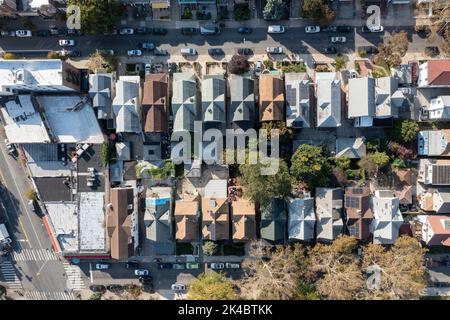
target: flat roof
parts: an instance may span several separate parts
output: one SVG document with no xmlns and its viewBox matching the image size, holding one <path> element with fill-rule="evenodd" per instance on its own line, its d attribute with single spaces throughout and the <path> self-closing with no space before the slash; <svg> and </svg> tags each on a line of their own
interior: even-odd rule
<svg viewBox="0 0 450 320">
<path fill-rule="evenodd" d="M 97 251 L 106 252 L 106 222 L 104 208 L 104 200 L 105 192 L 80 192 L 79 194 L 79 224 L 80 232 L 79 230 L 80 251 Z"/>
<path fill-rule="evenodd" d="M 71 188 L 64 183 L 67 177 L 34 177 L 34 181 L 36 185 L 40 195 L 42 202 L 65 201 L 72 201 L 72 195 Z"/>
<path fill-rule="evenodd" d="M 92 108 L 83 98 L 77 95 L 63 95 L 61 96 L 54 95 L 50 96 L 36 96 L 37 100 L 45 112 L 45 117 L 54 136 L 56 136 L 60 143 L 89 143 L 100 144 L 104 142 L 104 138 L 96 117 Z"/>
<path fill-rule="evenodd" d="M 78 252 L 78 227 L 77 202 L 46 202 L 45 206 L 55 233 L 55 235 L 61 247 L 62 251 L 71 252 Z"/>
<path fill-rule="evenodd" d="M 9 141 L 12 143 L 49 143 L 51 140 L 44 123 L 39 112 L 37 112 L 32 103 L 30 95 L 22 95 L 17 97 L 17 99 L 7 101 L 1 109 L 2 115 L 5 122 L 5 132 Z"/>
</svg>

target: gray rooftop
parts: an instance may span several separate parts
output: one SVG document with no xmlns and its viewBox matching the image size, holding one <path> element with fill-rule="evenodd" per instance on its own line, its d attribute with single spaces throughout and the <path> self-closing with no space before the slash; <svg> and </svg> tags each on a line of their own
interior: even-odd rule
<svg viewBox="0 0 450 320">
<path fill-rule="evenodd" d="M 286 101 L 286 122 L 288 127 L 310 127 L 313 90 L 313 86 L 306 73 L 285 73 Z"/>
<path fill-rule="evenodd" d="M 172 93 L 173 91 L 172 101 L 173 127 L 173 131 L 189 131 L 193 132 L 196 113 L 196 100 L 197 88 L 195 76 L 193 73 L 174 73 L 173 76 Z"/>
<path fill-rule="evenodd" d="M 254 122 L 255 118 L 255 112 L 254 89 L 254 82 L 251 78 L 239 75 L 232 74 L 230 80 L 230 99 L 231 101 L 229 111 L 230 115 L 229 117 L 230 121 L 236 122 L 241 121 L 245 121 Z"/>
<path fill-rule="evenodd" d="M 341 234 L 343 230 L 343 221 L 342 217 L 344 190 L 341 188 L 316 188 L 316 214 L 317 220 L 316 229 L 317 239 L 324 241 L 331 241 L 337 238 L 337 236 Z"/>
<path fill-rule="evenodd" d="M 341 85 L 340 80 L 337 79 L 336 73 L 319 73 L 321 76 L 316 79 L 317 85 L 317 110 L 316 114 L 317 118 L 317 127 L 337 127 L 341 125 Z"/>
<path fill-rule="evenodd" d="M 288 222 L 288 233 L 289 239 L 296 240 L 304 240 L 306 241 L 314 239 L 314 231 L 316 219 L 314 209 L 314 198 L 306 198 L 302 199 L 298 198 L 292 199 L 292 198 L 288 200 L 289 219 Z"/>
<path fill-rule="evenodd" d="M 205 122 L 217 122 L 224 123 L 226 122 L 225 115 L 225 81 L 223 76 L 205 76 L 202 82 L 202 120 Z"/>
</svg>

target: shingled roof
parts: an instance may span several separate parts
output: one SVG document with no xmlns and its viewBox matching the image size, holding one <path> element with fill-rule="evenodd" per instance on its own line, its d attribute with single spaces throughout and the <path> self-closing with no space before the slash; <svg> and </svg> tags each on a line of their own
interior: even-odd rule
<svg viewBox="0 0 450 320">
<path fill-rule="evenodd" d="M 268 74 L 264 74 L 260 76 L 259 85 L 260 104 L 259 109 L 259 117 L 260 121 L 283 121 L 284 105 L 284 90 L 283 81 L 280 75 Z"/>
<path fill-rule="evenodd" d="M 142 106 L 142 113 L 143 127 L 145 132 L 167 132 L 168 128 L 167 126 L 168 122 L 167 114 L 168 96 L 168 78 L 167 74 L 150 74 L 146 76 L 144 84 Z"/>
</svg>

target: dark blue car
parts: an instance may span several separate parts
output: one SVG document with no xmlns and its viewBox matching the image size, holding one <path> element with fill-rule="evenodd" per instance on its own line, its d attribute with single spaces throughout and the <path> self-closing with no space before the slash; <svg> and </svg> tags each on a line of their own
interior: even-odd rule
<svg viewBox="0 0 450 320">
<path fill-rule="evenodd" d="M 253 33 L 251 32 L 253 31 L 252 28 L 248 27 L 240 27 L 237 29 L 238 33 L 245 34 Z"/>
</svg>

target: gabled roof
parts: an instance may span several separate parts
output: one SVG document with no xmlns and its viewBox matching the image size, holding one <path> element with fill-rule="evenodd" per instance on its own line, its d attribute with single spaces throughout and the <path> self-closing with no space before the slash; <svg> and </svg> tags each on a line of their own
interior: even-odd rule
<svg viewBox="0 0 450 320">
<path fill-rule="evenodd" d="M 172 99 L 172 113 L 174 118 L 173 131 L 193 131 L 196 111 L 196 101 L 197 87 L 194 73 L 173 73 L 173 79 L 172 90 L 173 94 Z"/>
<path fill-rule="evenodd" d="M 450 59 L 437 59 L 435 60 L 430 60 L 427 62 L 428 66 L 428 85 L 450 86 Z"/>
<path fill-rule="evenodd" d="M 225 198 L 220 199 L 212 198 L 208 198 L 202 197 L 202 231 L 203 239 L 207 239 L 216 241 L 219 240 L 225 240 L 229 239 L 229 221 L 228 212 L 229 214 L 228 200 Z"/>
<path fill-rule="evenodd" d="M 342 211 L 344 190 L 340 188 L 316 188 L 316 195 L 315 199 L 316 205 L 316 215 L 317 221 L 316 228 L 317 240 L 331 241 L 337 238 L 338 235 L 342 233 L 343 229 Z"/>
<path fill-rule="evenodd" d="M 275 242 L 284 242 L 286 239 L 287 215 L 286 208 L 286 204 L 283 198 L 273 198 L 270 204 L 266 207 L 261 209 L 261 229 L 260 227 L 261 237 L 264 239 Z"/>
<path fill-rule="evenodd" d="M 112 74 L 90 74 L 89 77 L 90 87 L 89 94 L 92 100 L 92 104 L 94 108 L 98 108 L 98 118 L 103 119 L 107 119 L 111 118 L 112 90 L 113 81 L 112 80 Z"/>
<path fill-rule="evenodd" d="M 370 77 L 364 77 L 358 78 L 349 79 L 348 84 L 348 117 L 352 118 L 364 116 L 369 116 L 371 117 L 375 115 L 375 79 Z"/>
<path fill-rule="evenodd" d="M 111 258 L 119 260 L 128 258 L 130 254 L 129 249 L 129 244 L 131 241 L 131 215 L 134 208 L 134 199 L 133 188 L 110 188 L 111 205 L 107 213 L 107 224 L 108 236 L 110 237 L 111 253 Z"/>
<path fill-rule="evenodd" d="M 174 213 L 176 225 L 176 239 L 183 241 L 193 241 L 198 239 L 198 221 L 199 205 L 197 197 L 187 197 L 176 201 L 175 206 L 175 211 Z"/>
<path fill-rule="evenodd" d="M 450 129 L 443 129 L 441 130 L 432 130 L 420 131 L 418 135 L 418 155 L 437 156 L 450 156 Z"/>
<path fill-rule="evenodd" d="M 259 121 L 283 121 L 284 103 L 284 90 L 283 81 L 281 75 L 267 74 L 261 74 L 259 81 L 259 94 L 260 98 L 259 115 Z"/>
<path fill-rule="evenodd" d="M 373 242 L 381 244 L 393 244 L 399 235 L 400 228 L 403 223 L 403 218 L 399 208 L 400 201 L 394 194 L 393 190 L 377 190 L 372 200 L 373 202 L 373 212 L 374 218 L 371 227 L 373 234 Z"/>
<path fill-rule="evenodd" d="M 170 222 L 171 187 L 154 187 L 147 190 L 145 201 L 146 207 L 144 218 L 144 223 L 146 227 L 146 235 L 147 239 L 158 242 L 171 242 L 172 240 L 170 229 L 171 220 Z"/>
<path fill-rule="evenodd" d="M 205 76 L 202 82 L 202 118 L 204 122 L 211 122 L 209 121 L 217 122 L 226 123 L 225 114 L 225 81 L 223 76 Z"/>
<path fill-rule="evenodd" d="M 359 137 L 355 138 L 340 138 L 336 139 L 336 157 L 346 157 L 352 159 L 358 159 L 366 156 L 366 152 L 365 137 Z"/>
<path fill-rule="evenodd" d="M 143 91 L 142 110 L 143 127 L 145 132 L 167 132 L 168 118 L 167 119 L 168 93 L 168 78 L 167 74 L 148 74 L 145 79 Z"/>
<path fill-rule="evenodd" d="M 430 245 L 439 245 L 450 246 L 450 216 L 434 216 L 428 215 L 426 218 L 432 229 L 434 235 L 427 244 Z"/>
<path fill-rule="evenodd" d="M 116 84 L 116 95 L 113 101 L 113 110 L 116 117 L 115 121 L 116 123 L 116 132 L 122 132 L 137 133 L 141 132 L 140 120 L 138 113 L 140 89 L 140 76 L 122 76 Z"/>
<path fill-rule="evenodd" d="M 286 105 L 286 123 L 288 127 L 310 127 L 313 93 L 313 87 L 311 81 L 306 73 L 285 73 Z"/>
<path fill-rule="evenodd" d="M 256 238 L 256 230 L 255 211 L 255 207 L 254 203 L 249 200 L 242 199 L 231 202 L 232 218 L 233 222 L 232 231 L 232 238 L 235 240 L 250 240 Z"/>
<path fill-rule="evenodd" d="M 290 198 L 288 201 L 289 218 L 288 225 L 288 233 L 289 239 L 298 240 L 302 240 L 306 241 L 310 240 L 314 238 L 314 231 L 316 219 L 314 209 L 314 198 Z"/>
<path fill-rule="evenodd" d="M 337 79 L 336 73 L 316 73 L 317 91 L 317 110 L 316 114 L 318 127 L 337 127 L 341 125 L 341 85 L 340 80 Z"/>
<path fill-rule="evenodd" d="M 229 119 L 234 122 L 239 121 L 246 121 L 255 122 L 255 112 L 254 89 L 254 81 L 249 77 L 238 75 L 232 74 L 230 78 L 230 115 Z"/>
</svg>

